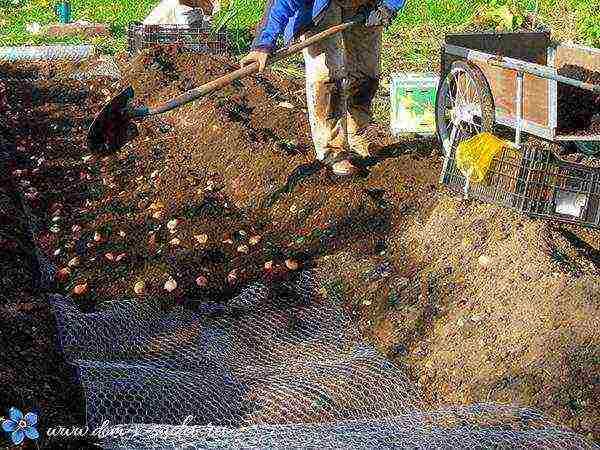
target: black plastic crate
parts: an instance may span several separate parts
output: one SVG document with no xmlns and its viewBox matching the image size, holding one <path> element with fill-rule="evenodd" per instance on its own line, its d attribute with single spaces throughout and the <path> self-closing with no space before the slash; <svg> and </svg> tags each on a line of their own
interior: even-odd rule
<svg viewBox="0 0 600 450">
<path fill-rule="evenodd" d="M 446 158 L 440 181 L 453 191 L 466 197 L 518 210 L 532 217 L 540 218 L 592 227 L 600 229 L 600 168 L 592 168 L 563 161 L 546 148 L 534 147 L 526 147 L 521 150 L 506 148 L 495 156 L 484 180 L 480 183 L 469 183 L 457 167 L 455 161 L 455 147 Z"/>
<path fill-rule="evenodd" d="M 213 32 L 209 24 L 204 24 L 200 26 L 178 25 L 146 25 L 136 22 L 128 25 L 128 49 L 130 56 L 146 48 L 158 45 L 163 45 L 176 46 L 182 49 L 203 53 L 228 54 L 230 50 L 229 40 L 226 31 Z"/>
</svg>

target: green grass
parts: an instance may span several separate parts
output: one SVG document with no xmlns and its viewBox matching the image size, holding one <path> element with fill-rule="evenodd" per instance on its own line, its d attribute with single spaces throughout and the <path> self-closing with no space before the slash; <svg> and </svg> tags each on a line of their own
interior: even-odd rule
<svg viewBox="0 0 600 450">
<path fill-rule="evenodd" d="M 99 22 L 111 24 L 112 36 L 94 40 L 99 47 L 111 52 L 119 51 L 125 48 L 125 28 L 129 22 L 141 20 L 146 16 L 157 2 L 153 0 L 71 0 L 74 21 L 82 19 L 91 22 Z M 54 39 L 32 35 L 26 32 L 25 27 L 27 23 L 37 22 L 43 25 L 57 21 L 52 2 L 48 6 L 44 5 L 44 0 L 22 0 L 19 7 L 9 6 L 11 0 L 0 0 L 0 20 L 7 23 L 0 27 L 0 45 L 6 46 L 21 45 L 36 45 L 60 42 L 69 43 L 79 43 L 86 42 L 85 36 L 77 37 Z"/>
<path fill-rule="evenodd" d="M 444 34 L 462 30 L 471 20 L 478 8 L 484 5 L 509 3 L 517 6 L 524 11 L 538 11 L 544 22 L 550 26 L 556 39 L 562 40 L 567 39 L 589 45 L 600 46 L 600 12 L 596 0 L 408 0 L 406 6 L 390 29 L 385 34 L 384 45 L 383 72 L 385 76 L 395 70 L 405 70 L 410 68 L 414 70 L 435 69 L 432 64 L 437 58 L 436 54 Z M 111 37 L 92 41 L 107 53 L 125 49 L 125 27 L 129 22 L 142 20 L 158 0 L 72 0 L 72 5 L 74 20 L 83 19 L 93 22 L 106 22 L 111 24 L 113 32 Z M 43 6 L 49 0 L 0 0 L 0 45 L 45 44 L 59 41 L 28 34 L 25 30 L 26 23 L 37 22 L 43 25 L 56 20 L 52 4 Z M 251 39 L 250 31 L 260 19 L 265 0 L 231 0 L 229 8 L 235 13 L 226 24 L 239 52 L 246 51 Z M 85 41 L 84 36 L 59 40 L 68 43 L 80 43 Z M 21 2 L 17 7 L 13 1 Z"/>
</svg>

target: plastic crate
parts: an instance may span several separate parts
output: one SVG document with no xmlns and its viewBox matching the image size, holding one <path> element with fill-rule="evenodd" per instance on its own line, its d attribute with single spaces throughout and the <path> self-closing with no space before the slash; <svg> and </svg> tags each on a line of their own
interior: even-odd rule
<svg viewBox="0 0 600 450">
<path fill-rule="evenodd" d="M 600 168 L 592 168 L 566 162 L 559 159 L 550 150 L 543 148 L 525 148 L 521 150 L 506 148 L 494 157 L 486 176 L 481 183 L 468 183 L 456 165 L 454 148 L 446 157 L 442 171 L 441 182 L 457 193 L 475 199 L 520 211 L 530 216 L 586 226 L 600 228 Z"/>
<path fill-rule="evenodd" d="M 173 45 L 186 50 L 205 53 L 224 54 L 228 54 L 230 48 L 227 33 L 223 31 L 213 33 L 208 22 L 200 26 L 178 25 L 145 25 L 138 22 L 129 24 L 127 33 L 128 47 L 129 54 L 132 55 L 148 47 L 159 45 Z"/>
</svg>

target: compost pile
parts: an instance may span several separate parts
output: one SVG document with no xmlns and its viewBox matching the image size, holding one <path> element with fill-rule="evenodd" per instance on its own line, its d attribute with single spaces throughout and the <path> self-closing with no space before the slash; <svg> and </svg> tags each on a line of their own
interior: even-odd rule
<svg viewBox="0 0 600 450">
<path fill-rule="evenodd" d="M 86 83 L 55 78 L 8 84 L 16 147 L 12 175 L 19 184 L 28 214 L 33 218 L 35 242 L 55 268 L 53 290 L 73 300 L 58 302 L 64 346 L 80 359 L 136 360 L 143 345 L 149 347 L 153 356 L 168 351 L 173 363 L 184 373 L 201 355 L 219 367 L 209 352 L 180 354 L 199 340 L 218 356 L 224 350 L 232 366 L 258 354 L 263 359 L 309 358 L 311 346 L 300 351 L 290 336 L 339 338 L 337 317 L 336 298 L 345 298 L 344 309 L 359 321 L 363 334 L 417 382 L 429 406 L 494 401 L 534 406 L 587 436 L 599 439 L 598 390 L 600 335 L 599 232 L 534 221 L 497 207 L 452 198 L 437 185 L 442 160 L 431 156 L 431 142 L 404 139 L 389 145 L 381 162 L 372 167 L 367 179 L 335 180 L 313 164 L 302 86 L 272 74 L 248 78 L 202 101 L 139 124 L 139 136 L 122 150 L 106 156 L 88 153 L 84 136 L 93 112 L 129 82 L 135 87 L 137 102 L 155 104 L 234 68 L 227 59 L 153 49 L 139 55 L 125 70 L 123 82 L 98 77 Z M 255 280 L 275 289 L 303 275 L 308 268 L 322 280 L 316 288 L 317 310 L 301 309 L 301 318 L 294 317 L 298 305 L 278 304 L 269 293 L 252 291 Z M 82 375 L 98 393 L 120 387 L 111 380 L 128 376 L 158 383 L 170 380 L 170 372 L 145 374 L 143 366 L 128 369 L 102 362 L 85 367 Z M 219 345 L 231 345 L 223 350 L 200 331 L 205 321 L 183 314 L 177 303 L 188 304 L 187 312 L 212 304 L 236 310 L 215 331 Z M 396 373 L 398 383 L 384 382 L 370 371 L 351 379 L 353 388 L 393 403 L 402 390 L 412 392 Z M 349 363 L 328 377 L 327 401 L 313 399 L 321 419 L 337 414 L 338 391 L 343 391 L 356 367 Z M 198 397 L 193 380 L 174 374 L 181 393 L 161 384 L 170 398 L 183 402 Z M 165 320 L 129 313 L 131 305 L 149 306 L 156 300 L 174 315 Z M 210 379 L 197 383 L 218 396 Z M 251 328 L 239 324 L 240 304 Z M 104 412 L 103 394 L 91 402 Z M 347 402 L 362 412 L 355 397 Z M 422 404 L 406 397 L 411 408 Z M 245 398 L 263 399 L 254 391 Z M 144 404 L 144 415 L 154 411 Z M 100 313 L 86 316 L 80 310 Z"/>
</svg>

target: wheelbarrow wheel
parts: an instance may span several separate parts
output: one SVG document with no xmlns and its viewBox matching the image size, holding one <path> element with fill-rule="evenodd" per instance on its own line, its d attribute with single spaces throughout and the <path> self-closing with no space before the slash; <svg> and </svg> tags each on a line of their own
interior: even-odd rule
<svg viewBox="0 0 600 450">
<path fill-rule="evenodd" d="M 449 71 L 439 84 L 436 96 L 436 129 L 439 140 L 446 155 L 460 142 L 483 132 L 493 132 L 495 120 L 494 107 L 492 93 L 485 77 L 479 68 L 469 63 L 462 61 L 455 61 Z"/>
</svg>

